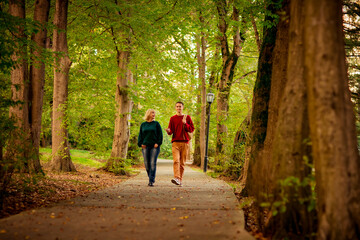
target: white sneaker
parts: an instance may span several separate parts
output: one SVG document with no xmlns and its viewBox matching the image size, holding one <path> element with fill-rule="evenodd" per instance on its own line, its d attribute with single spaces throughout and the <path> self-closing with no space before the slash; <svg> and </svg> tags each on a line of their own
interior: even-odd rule
<svg viewBox="0 0 360 240">
<path fill-rule="evenodd" d="M 172 183 L 176 185 L 180 185 L 181 184 L 179 179 L 175 178 L 171 180 Z"/>
</svg>

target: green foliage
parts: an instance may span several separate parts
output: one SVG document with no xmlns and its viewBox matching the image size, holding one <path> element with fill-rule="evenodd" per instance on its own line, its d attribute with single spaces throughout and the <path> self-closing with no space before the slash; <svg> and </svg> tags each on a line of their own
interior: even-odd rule
<svg viewBox="0 0 360 240">
<path fill-rule="evenodd" d="M 107 169 L 108 171 L 113 173 L 116 175 L 126 175 L 130 174 L 131 170 L 131 160 L 129 159 L 123 159 L 113 158 L 113 164 Z"/>
<path fill-rule="evenodd" d="M 315 179 L 315 171 L 312 164 L 309 163 L 309 159 L 304 155 L 304 161 L 307 166 L 311 167 L 312 171 L 302 180 L 298 177 L 290 176 L 282 180 L 278 181 L 280 188 L 276 201 L 263 202 L 259 205 L 262 207 L 267 208 L 271 211 L 273 216 L 276 216 L 277 214 L 286 212 L 287 206 L 290 202 L 297 202 L 303 205 L 304 204 L 306 205 L 309 212 L 314 211 L 316 207 L 316 202 Z M 308 188 L 311 190 L 311 195 L 303 198 L 301 192 Z M 267 196 L 269 200 L 275 197 L 273 195 Z"/>
</svg>

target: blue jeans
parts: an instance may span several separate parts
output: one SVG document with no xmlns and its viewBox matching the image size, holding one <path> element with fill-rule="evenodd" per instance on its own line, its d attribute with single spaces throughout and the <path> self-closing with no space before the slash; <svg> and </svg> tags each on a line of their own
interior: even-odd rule
<svg viewBox="0 0 360 240">
<path fill-rule="evenodd" d="M 154 183 L 155 181 L 156 170 L 157 158 L 160 152 L 160 147 L 156 148 L 152 147 L 145 147 L 147 148 L 142 149 L 142 155 L 143 153 L 145 167 L 149 178 L 149 183 Z"/>
</svg>

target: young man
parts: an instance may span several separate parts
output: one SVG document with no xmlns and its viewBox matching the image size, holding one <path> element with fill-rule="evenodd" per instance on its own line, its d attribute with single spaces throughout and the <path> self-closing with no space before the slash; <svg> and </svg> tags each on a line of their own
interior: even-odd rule
<svg viewBox="0 0 360 240">
<path fill-rule="evenodd" d="M 176 114 L 170 118 L 169 126 L 166 130 L 167 134 L 170 135 L 172 134 L 172 149 L 173 159 L 174 179 L 171 180 L 171 182 L 177 185 L 182 186 L 182 181 L 185 165 L 187 152 L 189 147 L 189 137 L 188 133 L 192 133 L 194 130 L 194 126 L 190 116 L 188 115 L 183 115 L 184 104 L 181 102 L 177 102 L 175 106 Z"/>
</svg>

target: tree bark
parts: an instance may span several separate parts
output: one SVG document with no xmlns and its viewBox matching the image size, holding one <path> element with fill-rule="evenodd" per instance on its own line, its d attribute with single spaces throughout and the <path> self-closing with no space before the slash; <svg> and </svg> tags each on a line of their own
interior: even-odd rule
<svg viewBox="0 0 360 240">
<path fill-rule="evenodd" d="M 246 159 L 245 164 L 248 168 L 245 188 L 241 191 L 244 196 L 250 195 L 254 196 L 257 192 L 255 184 L 256 178 L 252 174 L 252 173 L 258 159 L 259 152 L 263 149 L 266 136 L 266 131 L 268 123 L 268 110 L 270 95 L 273 64 L 273 54 L 275 43 L 277 30 L 277 26 L 268 27 L 264 27 L 263 32 L 263 39 L 258 64 L 257 78 L 256 78 L 253 95 L 252 106 L 252 112 L 250 126 L 249 142 L 246 144 L 251 148 L 250 157 Z M 267 4 L 267 10 L 275 14 L 277 10 L 273 4 L 268 1 Z M 266 21 L 274 22 L 275 20 L 273 16 L 267 15 L 265 18 Z"/>
<path fill-rule="evenodd" d="M 53 111 L 52 134 L 52 159 L 51 166 L 53 170 L 60 171 L 76 171 L 75 167 L 71 160 L 68 141 L 67 120 L 67 106 L 68 88 L 69 72 L 71 64 L 72 63 L 68 55 L 67 36 L 66 32 L 67 26 L 68 0 L 56 0 L 54 23 L 55 27 L 53 35 L 53 49 L 55 53 L 54 72 Z"/>
<path fill-rule="evenodd" d="M 360 174 L 360 162 L 356 139 L 356 131 L 354 119 L 353 106 L 350 100 L 347 72 L 345 60 L 344 39 L 342 28 L 342 0 L 329 1 L 323 0 L 315 1 L 305 0 L 305 19 L 304 23 L 305 33 L 305 74 L 307 81 L 307 89 L 311 140 L 313 149 L 312 153 L 315 162 L 318 203 L 319 226 L 318 231 L 318 239 L 358 239 L 360 234 Z"/>
<path fill-rule="evenodd" d="M 206 83 L 205 78 L 206 78 L 205 74 L 206 70 L 206 43 L 205 36 L 204 32 L 201 32 L 199 40 L 197 44 L 197 57 L 199 72 L 199 76 L 201 88 L 201 108 L 200 127 L 200 131 L 199 138 L 200 146 L 201 166 L 202 170 L 204 166 L 205 150 L 205 143 L 206 145 L 205 139 L 206 131 L 205 133 L 206 127 Z M 201 24 L 204 24 L 204 20 L 200 12 L 200 20 Z"/>
<path fill-rule="evenodd" d="M 284 0 L 282 3 L 282 7 L 280 11 L 283 13 L 279 20 L 277 27 L 275 46 L 272 53 L 272 61 L 273 61 L 271 73 L 271 78 L 270 97 L 268 103 L 267 121 L 266 132 L 266 136 L 262 147 L 255 159 L 253 159 L 251 171 L 253 189 L 252 194 L 256 199 L 256 205 L 258 208 L 258 217 L 261 228 L 265 226 L 265 221 L 266 219 L 260 206 L 261 203 L 271 201 L 272 192 L 275 183 L 272 174 L 271 176 L 272 162 L 272 155 L 273 141 L 278 124 L 278 119 L 279 107 L 281 103 L 281 98 L 283 94 L 283 87 L 287 81 L 287 67 L 288 45 L 288 37 L 289 23 L 288 19 L 289 15 L 289 0 Z"/>
<path fill-rule="evenodd" d="M 31 104 L 30 109 L 30 122 L 31 134 L 33 149 L 34 154 L 29 165 L 35 172 L 40 172 L 41 168 L 39 156 L 40 137 L 41 129 L 41 125 L 42 111 L 44 90 L 45 72 L 45 65 L 43 61 L 41 61 L 43 52 L 46 47 L 46 41 L 47 33 L 46 24 L 48 20 L 50 7 L 50 0 L 39 0 L 35 2 L 34 21 L 37 21 L 40 27 L 39 31 L 35 34 L 33 34 L 32 39 L 34 41 L 35 47 L 32 52 L 33 57 L 32 64 L 30 67 L 30 82 L 31 86 L 29 99 Z"/>
<path fill-rule="evenodd" d="M 120 163 L 126 159 L 127 155 L 130 133 L 130 120 L 133 103 L 129 95 L 129 85 L 132 81 L 132 74 L 129 68 L 130 56 L 131 55 L 130 50 L 118 50 L 117 53 L 118 66 L 117 79 L 117 86 L 115 99 L 117 107 L 117 111 L 116 116 L 113 142 L 111 156 L 107 163 L 105 168 L 109 170 Z M 131 46 L 130 45 L 130 38 L 127 38 L 127 47 Z"/>
<path fill-rule="evenodd" d="M 198 117 L 197 117 L 193 119 L 195 128 L 194 134 L 195 144 L 194 154 L 193 161 L 193 165 L 200 166 L 201 166 L 202 158 L 201 159 L 200 140 L 200 126 L 199 122 Z M 201 106 L 201 93 L 202 92 L 198 91 L 197 98 L 197 106 Z M 196 115 L 198 116 L 201 115 L 201 107 L 197 107 L 196 111 Z"/>
<path fill-rule="evenodd" d="M 310 237 L 316 230 L 315 219 L 315 209 L 308 211 L 311 201 L 311 188 L 310 184 L 300 185 L 310 175 L 312 170 L 309 166 L 311 162 L 311 148 L 308 143 L 309 135 L 309 127 L 307 111 L 307 102 L 306 87 L 304 75 L 303 46 L 303 0 L 292 0 L 290 4 L 290 23 L 288 36 L 290 36 L 289 43 L 289 50 L 287 56 L 282 57 L 287 60 L 286 76 L 287 80 L 278 87 L 285 86 L 282 96 L 276 95 L 282 98 L 277 103 L 279 107 L 278 114 L 277 126 L 275 130 L 275 134 L 267 134 L 264 151 L 268 157 L 265 161 L 271 162 L 270 177 L 270 193 L 273 198 L 270 202 L 282 202 L 285 195 L 288 202 L 283 203 L 287 210 L 283 212 L 275 208 L 271 209 L 279 213 L 275 216 L 271 215 L 268 220 L 267 231 L 275 239 Z M 276 79 L 275 72 L 276 68 L 281 69 L 281 60 L 275 60 L 273 70 L 272 89 Z M 292 182 L 295 186 L 291 185 L 281 185 L 281 183 L 293 177 L 299 180 L 299 184 Z M 274 139 L 272 145 L 270 152 L 265 150 L 268 137 Z M 269 119 L 271 114 L 271 101 L 275 95 L 270 95 Z M 282 43 L 280 47 L 285 48 L 286 43 Z M 268 122 L 268 130 L 273 125 Z M 280 22 L 278 32 L 281 32 Z"/>
<path fill-rule="evenodd" d="M 219 22 L 220 40 L 223 64 L 222 69 L 221 77 L 219 81 L 218 87 L 217 102 L 217 134 L 216 153 L 215 164 L 219 164 L 219 160 L 221 159 L 221 156 L 224 152 L 224 140 L 227 134 L 227 128 L 225 124 L 227 118 L 229 106 L 228 99 L 229 101 L 230 91 L 234 75 L 234 71 L 242 48 L 240 44 L 242 41 L 240 38 L 240 32 L 238 27 L 234 27 L 235 34 L 233 37 L 233 50 L 230 54 L 228 40 L 226 33 L 228 28 L 228 24 L 226 21 L 227 16 L 226 5 L 227 4 L 225 0 L 217 1 L 217 8 L 219 16 Z M 232 20 L 239 22 L 239 12 L 237 8 L 233 6 Z"/>
<path fill-rule="evenodd" d="M 9 115 L 15 122 L 16 129 L 11 131 L 8 146 L 5 153 L 5 158 L 11 158 L 20 165 L 17 165 L 24 171 L 28 171 L 28 162 L 31 152 L 31 144 L 29 144 L 29 131 L 30 129 L 28 120 L 29 116 L 28 97 L 29 90 L 28 77 L 28 70 L 27 55 L 25 41 L 26 38 L 23 26 L 19 26 L 17 30 L 14 34 L 16 47 L 16 52 L 12 55 L 12 59 L 15 63 L 15 67 L 11 70 L 11 85 L 12 99 L 15 103 L 15 105 L 9 107 Z M 25 1 L 9 0 L 9 12 L 12 16 L 25 19 Z"/>
</svg>

